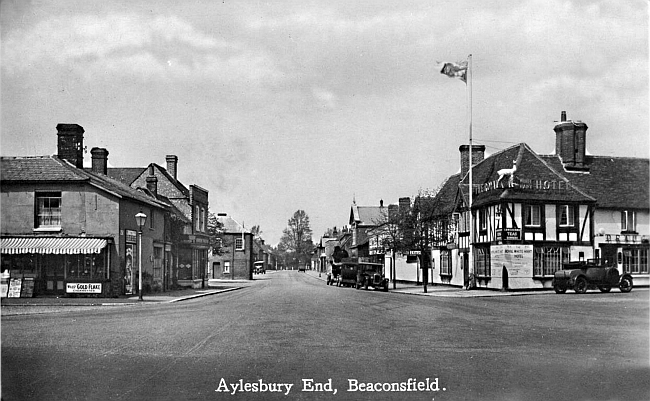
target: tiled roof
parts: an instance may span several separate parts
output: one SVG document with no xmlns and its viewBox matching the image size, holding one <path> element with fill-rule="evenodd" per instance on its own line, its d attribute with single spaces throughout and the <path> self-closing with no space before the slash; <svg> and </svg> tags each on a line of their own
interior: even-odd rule
<svg viewBox="0 0 650 401">
<path fill-rule="evenodd" d="M 130 185 L 147 169 L 140 167 L 131 167 L 127 168 L 107 168 L 107 175 L 112 178 L 124 183 Z"/>
<path fill-rule="evenodd" d="M 459 201 L 459 195 L 458 186 L 460 182 L 460 172 L 447 178 L 436 195 L 435 198 L 436 202 L 439 206 L 437 213 L 440 215 L 448 215 L 456 211 Z"/>
<path fill-rule="evenodd" d="M 650 182 L 650 163 L 649 159 L 622 157 L 598 156 L 585 156 L 585 164 L 588 168 L 588 172 L 566 172 L 558 156 L 554 155 L 539 156 L 547 163 L 566 177 L 585 192 L 596 199 L 598 208 L 627 208 L 648 209 L 650 200 L 649 190 Z"/>
<path fill-rule="evenodd" d="M 371 226 L 375 226 L 386 220 L 388 211 L 387 207 L 373 206 L 360 206 L 353 204 L 351 209 L 350 220 L 350 224 L 356 222 L 360 225 Z"/>
<path fill-rule="evenodd" d="M 528 200 L 549 201 L 582 202 L 588 203 L 596 201 L 593 197 L 584 192 L 577 184 L 555 169 L 533 151 L 524 142 L 489 156 L 474 166 L 472 173 L 474 189 L 478 186 L 495 182 L 499 179 L 498 170 L 514 167 L 512 161 L 516 161 L 517 169 L 515 175 L 518 179 L 529 179 L 539 181 L 557 182 L 561 181 L 564 186 L 563 190 L 546 190 L 542 189 L 513 187 L 504 189 L 496 189 L 475 193 L 473 197 L 473 206 L 480 206 L 484 204 L 494 202 L 498 199 L 505 200 Z M 467 197 L 467 189 L 469 182 L 469 173 L 463 179 L 462 184 L 464 196 Z"/>
<path fill-rule="evenodd" d="M 217 216 L 217 220 L 223 225 L 222 231 L 227 234 L 240 233 L 243 231 L 245 233 L 250 233 L 250 231 L 246 230 L 242 225 L 235 220 L 229 216 Z"/>
<path fill-rule="evenodd" d="M 99 188 L 122 197 L 130 198 L 153 206 L 166 208 L 166 205 L 127 185 L 102 174 L 95 173 L 89 170 L 79 169 L 55 156 L 37 156 L 35 157 L 4 157 L 0 159 L 1 180 L 3 184 L 27 182 L 86 182 Z"/>
<path fill-rule="evenodd" d="M 3 182 L 31 182 L 76 181 L 87 181 L 88 177 L 79 174 L 74 170 L 65 167 L 59 159 L 52 156 L 30 156 L 26 157 L 4 157 L 0 158 L 0 180 Z"/>
</svg>

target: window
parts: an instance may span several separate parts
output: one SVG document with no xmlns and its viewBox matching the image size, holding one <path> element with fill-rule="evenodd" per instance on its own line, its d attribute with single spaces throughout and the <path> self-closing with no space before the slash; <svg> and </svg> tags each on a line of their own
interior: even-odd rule
<svg viewBox="0 0 650 401">
<path fill-rule="evenodd" d="M 238 236 L 235 240 L 235 246 L 236 250 L 244 250 L 244 243 L 243 238 L 239 237 Z"/>
<path fill-rule="evenodd" d="M 524 205 L 525 226 L 530 227 L 539 227 L 541 224 L 541 210 L 540 205 Z"/>
<path fill-rule="evenodd" d="M 223 273 L 225 274 L 229 274 L 230 272 L 230 261 L 224 261 L 223 268 Z"/>
<path fill-rule="evenodd" d="M 195 229 L 198 233 L 200 230 L 200 226 L 201 222 L 200 215 L 200 209 L 198 205 L 196 207 L 195 205 L 194 217 L 195 225 Z"/>
<path fill-rule="evenodd" d="M 447 250 L 441 250 L 440 259 L 440 274 L 443 275 L 452 275 L 451 270 L 452 266 L 451 259 L 451 252 Z"/>
<path fill-rule="evenodd" d="M 479 222 L 480 230 L 487 230 L 487 209 L 485 208 L 481 208 L 479 211 Z"/>
<path fill-rule="evenodd" d="M 648 249 L 633 248 L 629 249 L 623 248 L 623 272 L 628 273 L 648 273 Z"/>
<path fill-rule="evenodd" d="M 36 204 L 37 208 L 36 225 L 37 228 L 61 228 L 61 192 L 45 192 L 36 194 Z"/>
<path fill-rule="evenodd" d="M 563 227 L 569 227 L 574 226 L 574 207 L 571 205 L 560 205 L 559 208 L 560 211 L 559 216 L 559 225 Z"/>
<path fill-rule="evenodd" d="M 481 276 L 490 277 L 491 275 L 490 249 L 486 247 L 475 247 L 476 253 L 474 257 L 474 264 L 476 275 Z"/>
<path fill-rule="evenodd" d="M 148 222 L 149 220 L 149 227 L 150 229 L 154 229 L 155 228 L 154 217 L 154 211 L 155 210 L 151 209 L 149 211 Z"/>
<path fill-rule="evenodd" d="M 636 232 L 636 212 L 634 211 L 625 210 L 621 212 L 621 231 L 626 232 Z"/>
<path fill-rule="evenodd" d="M 552 276 L 557 271 L 562 269 L 564 263 L 569 262 L 570 254 L 568 247 L 535 247 L 533 257 L 533 276 Z"/>
<path fill-rule="evenodd" d="M 163 248 L 161 247 L 156 246 L 154 247 L 153 264 L 153 275 L 155 279 L 162 279 L 163 275 L 162 273 L 163 269 Z"/>
</svg>

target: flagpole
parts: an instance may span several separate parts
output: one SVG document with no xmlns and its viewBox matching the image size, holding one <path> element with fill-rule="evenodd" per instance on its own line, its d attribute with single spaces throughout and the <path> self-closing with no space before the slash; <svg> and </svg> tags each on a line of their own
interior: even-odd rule
<svg viewBox="0 0 650 401">
<path fill-rule="evenodd" d="M 472 206 L 473 202 L 473 172 L 472 174 L 473 167 L 472 158 L 473 154 L 472 143 L 472 56 L 470 53 L 468 56 L 467 86 L 468 94 L 468 105 L 469 111 L 468 115 L 469 123 L 468 121 L 469 135 L 469 227 L 470 230 L 468 252 L 469 266 L 469 277 L 470 281 L 468 284 L 468 288 L 474 288 L 474 265 L 472 248 L 474 240 L 474 230 Z"/>
</svg>

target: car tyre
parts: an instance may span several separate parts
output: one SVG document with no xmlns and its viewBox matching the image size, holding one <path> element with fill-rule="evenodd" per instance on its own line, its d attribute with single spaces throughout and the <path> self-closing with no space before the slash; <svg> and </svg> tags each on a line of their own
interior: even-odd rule
<svg viewBox="0 0 650 401">
<path fill-rule="evenodd" d="M 562 294 L 566 293 L 567 289 L 566 286 L 560 285 L 556 285 L 555 284 L 554 289 L 557 294 Z"/>
<path fill-rule="evenodd" d="M 574 291 L 578 294 L 582 294 L 586 293 L 588 285 L 587 280 L 583 277 L 578 277 L 575 282 L 574 287 Z"/>
<path fill-rule="evenodd" d="M 626 293 L 631 291 L 633 287 L 633 282 L 631 278 L 629 277 L 624 277 L 619 284 L 619 288 L 621 292 Z"/>
<path fill-rule="evenodd" d="M 604 293 L 607 293 L 611 291 L 612 287 L 610 286 L 598 286 L 599 290 Z"/>
<path fill-rule="evenodd" d="M 383 291 L 386 292 L 388 292 L 388 282 L 385 282 L 383 287 Z"/>
</svg>

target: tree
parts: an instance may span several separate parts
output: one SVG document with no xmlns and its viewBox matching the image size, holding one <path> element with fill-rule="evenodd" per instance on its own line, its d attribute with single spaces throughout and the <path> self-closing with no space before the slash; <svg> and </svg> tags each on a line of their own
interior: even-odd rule
<svg viewBox="0 0 650 401">
<path fill-rule="evenodd" d="M 250 230 L 252 234 L 255 239 L 261 239 L 262 232 L 259 225 L 254 225 Z"/>
<path fill-rule="evenodd" d="M 305 263 L 309 256 L 313 252 L 312 232 L 308 215 L 302 210 L 297 210 L 289 220 L 287 228 L 283 230 L 283 235 L 278 245 L 278 249 L 282 249 L 286 254 L 293 254 L 286 260 L 293 260 L 295 257 L 297 264 Z"/>
<path fill-rule="evenodd" d="M 209 239 L 209 243 L 212 248 L 213 254 L 223 254 L 223 225 L 218 219 L 214 213 L 208 212 L 208 221 L 207 228 Z"/>
</svg>

